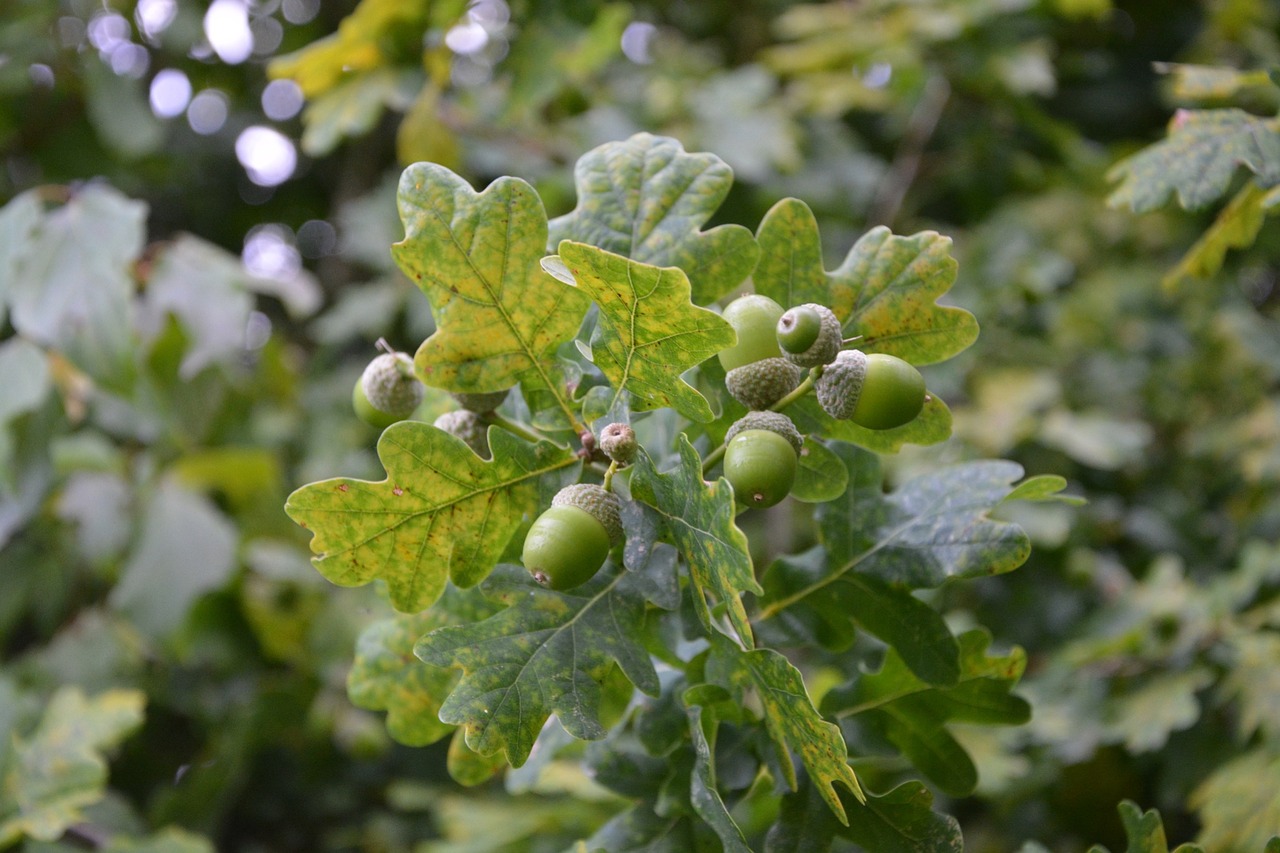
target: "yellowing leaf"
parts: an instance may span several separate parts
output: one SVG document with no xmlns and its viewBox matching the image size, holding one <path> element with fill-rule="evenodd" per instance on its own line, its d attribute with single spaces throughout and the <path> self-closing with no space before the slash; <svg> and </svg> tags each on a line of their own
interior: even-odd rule
<svg viewBox="0 0 1280 853">
<path fill-rule="evenodd" d="M 611 382 L 615 401 L 622 392 L 629 392 L 631 405 L 636 411 L 669 406 L 694 421 L 709 422 L 714 416 L 704 397 L 680 378 L 682 373 L 734 343 L 736 336 L 731 325 L 717 314 L 692 304 L 689 281 L 679 268 L 649 266 L 586 244 L 565 242 L 560 245 L 560 260 L 573 276 L 577 286 L 600 306 L 599 320 L 591 340 L 592 360 Z"/>
<path fill-rule="evenodd" d="M 388 477 L 378 482 L 341 478 L 312 483 L 295 491 L 286 502 L 286 511 L 297 523 L 315 532 L 311 544 L 316 568 L 336 584 L 355 587 L 379 578 L 387 582 L 393 607 L 403 612 L 419 612 L 438 600 L 448 579 L 461 588 L 475 585 L 491 571 L 523 517 L 538 512 L 542 488 L 553 491 L 573 479 L 579 459 L 569 451 L 546 441 L 531 445 L 496 427 L 489 432 L 492 460 L 483 460 L 459 439 L 433 426 L 408 420 L 389 427 L 378 442 L 378 453 Z"/>
<path fill-rule="evenodd" d="M 555 349 L 575 336 L 589 305 L 588 295 L 545 274 L 538 265 L 545 252 L 547 225 L 542 203 L 534 189 L 522 180 L 503 177 L 478 194 L 461 178 L 442 166 L 421 162 L 404 170 L 397 195 L 406 238 L 393 246 L 393 255 L 407 275 L 419 284 L 431 302 L 437 329 L 419 348 L 414 362 L 425 384 L 455 391 L 495 391 L 520 383 L 551 391 L 571 424 L 579 423 L 556 372 Z"/>
</svg>

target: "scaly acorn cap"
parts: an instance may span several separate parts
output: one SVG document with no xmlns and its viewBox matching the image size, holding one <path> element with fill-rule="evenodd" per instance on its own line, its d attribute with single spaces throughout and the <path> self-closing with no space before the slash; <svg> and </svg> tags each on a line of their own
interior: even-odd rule
<svg viewBox="0 0 1280 853">
<path fill-rule="evenodd" d="M 826 366 L 822 374 L 815 383 L 815 392 L 820 405 L 831 417 L 841 420 L 850 420 L 857 406 L 867 371 L 867 357 L 861 350 L 840 350 L 834 362 Z"/>
<path fill-rule="evenodd" d="M 363 372 L 360 380 L 365 397 L 375 409 L 398 418 L 407 418 L 423 400 L 425 389 L 413 372 L 413 360 L 406 352 L 382 353 L 372 359 Z"/>
<path fill-rule="evenodd" d="M 805 369 L 832 363 L 841 349 L 843 338 L 840 322 L 828 307 L 814 303 L 807 303 L 790 309 L 778 320 L 777 329 L 781 334 L 796 324 L 798 319 L 808 312 L 816 313 L 820 324 L 815 338 L 809 348 L 797 353 L 790 352 L 782 346 L 783 357 Z"/>
<path fill-rule="evenodd" d="M 803 377 L 803 369 L 783 358 L 766 358 L 731 370 L 726 374 L 725 383 L 727 389 L 734 398 L 751 410 L 761 410 L 768 409 L 798 387 Z"/>
<path fill-rule="evenodd" d="M 765 411 L 753 411 L 745 415 L 732 424 L 726 434 L 725 439 L 726 444 L 732 440 L 737 434 L 746 430 L 752 430 L 761 429 L 771 431 L 785 438 L 792 446 L 798 455 L 801 451 L 803 446 L 803 438 L 789 417 L 779 412 Z"/>
<path fill-rule="evenodd" d="M 629 425 L 619 422 L 615 422 L 604 427 L 600 434 L 599 445 L 601 450 L 614 462 L 620 465 L 625 465 L 634 461 L 638 450 L 638 444 L 634 430 Z"/>
<path fill-rule="evenodd" d="M 611 545 L 616 545 L 623 540 L 623 531 L 620 513 L 620 500 L 616 495 L 599 485 L 580 483 L 564 487 L 553 498 L 551 506 L 575 506 L 587 512 L 599 521 L 608 534 Z"/>
<path fill-rule="evenodd" d="M 503 403 L 508 395 L 509 389 L 492 392 L 449 392 L 449 395 L 465 409 L 478 414 L 486 414 L 495 410 Z"/>
<path fill-rule="evenodd" d="M 491 454 L 487 436 L 487 424 L 483 422 L 475 412 L 463 409 L 447 412 L 436 418 L 433 425 L 459 438 L 471 448 L 480 458 L 489 459 Z"/>
</svg>

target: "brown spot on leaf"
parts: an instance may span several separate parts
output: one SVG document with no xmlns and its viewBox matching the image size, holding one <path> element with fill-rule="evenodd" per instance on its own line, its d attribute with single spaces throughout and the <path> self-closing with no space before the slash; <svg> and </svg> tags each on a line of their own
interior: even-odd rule
<svg viewBox="0 0 1280 853">
<path fill-rule="evenodd" d="M 398 485 L 394 486 L 392 491 L 395 496 L 400 496 L 404 493 L 404 489 Z"/>
<path fill-rule="evenodd" d="M 344 483 L 338 485 L 338 490 L 344 493 L 348 491 L 348 485 Z"/>
</svg>

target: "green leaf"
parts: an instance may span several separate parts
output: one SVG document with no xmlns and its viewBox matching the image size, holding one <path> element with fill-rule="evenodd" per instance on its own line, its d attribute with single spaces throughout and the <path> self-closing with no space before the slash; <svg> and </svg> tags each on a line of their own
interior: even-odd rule
<svg viewBox="0 0 1280 853">
<path fill-rule="evenodd" d="M 1184 671 L 1156 672 L 1132 685 L 1109 702 L 1102 722 L 1107 737 L 1116 742 L 1123 742 L 1132 755 L 1163 749 L 1172 733 L 1189 729 L 1201 719 L 1202 709 L 1197 694 L 1215 681 L 1214 675 L 1205 667 L 1194 667 Z"/>
<path fill-rule="evenodd" d="M 1192 792 L 1188 802 L 1199 814 L 1202 829 L 1196 841 L 1208 851 L 1232 850 L 1249 851 L 1262 849 L 1276 833 L 1276 828 L 1280 826 L 1280 789 L 1270 781 L 1280 778 L 1280 754 L 1273 746 L 1261 745 L 1220 766 Z"/>
<path fill-rule="evenodd" d="M 103 848 L 103 853 L 215 853 L 215 848 L 209 839 L 177 827 L 167 827 L 154 834 L 143 838 L 114 838 Z"/>
<path fill-rule="evenodd" d="M 909 480 L 887 495 L 867 472 L 867 485 L 852 484 L 841 498 L 819 508 L 820 536 L 830 555 L 832 570 L 827 584 L 852 571 L 874 575 L 889 583 L 913 589 L 937 587 L 949 579 L 983 577 L 1011 571 L 1023 563 L 1031 550 L 1025 533 L 1016 525 L 991 519 L 988 513 L 1012 494 L 1014 482 L 1022 476 L 1022 468 L 1014 462 L 996 460 L 965 463 L 944 467 Z M 846 456 L 850 469 L 871 464 L 865 457 Z"/>
<path fill-rule="evenodd" d="M 680 267 L 689 278 L 694 303 L 710 304 L 740 284 L 755 268 L 759 250 L 749 229 L 729 224 L 699 231 L 726 197 L 732 183 L 732 170 L 714 154 L 687 154 L 677 140 L 642 133 L 620 142 L 607 143 L 581 156 L 574 170 L 579 202 L 573 211 L 550 222 L 551 248 L 566 239 L 586 243 L 644 264 Z"/>
<path fill-rule="evenodd" d="M 430 298 L 437 329 L 420 347 L 415 358 L 416 369 L 426 384 L 454 391 L 495 391 L 521 383 L 553 393 L 561 410 L 576 424 L 571 406 L 557 376 L 556 348 L 575 337 L 590 303 L 586 293 L 554 280 L 539 267 L 547 241 L 546 215 L 536 191 L 523 180 L 502 177 L 478 194 L 461 178 L 442 166 L 421 162 L 406 169 L 399 184 L 398 204 L 407 236 L 392 249 L 396 261 Z"/>
<path fill-rule="evenodd" d="M 848 486 L 848 472 L 842 460 L 824 444 L 807 434 L 801 451 L 799 468 L 790 496 L 807 503 L 824 503 L 838 498 Z"/>
<path fill-rule="evenodd" d="M 108 768 L 102 753 L 115 747 L 142 724 L 145 696 L 138 690 L 109 690 L 88 699 L 77 687 L 63 687 L 53 695 L 36 730 L 27 737 L 13 735 L 10 756 L 0 786 L 0 847 L 26 836 L 51 842 L 81 818 L 81 809 L 103 798 Z"/>
<path fill-rule="evenodd" d="M 1158 208 L 1175 192 L 1182 208 L 1193 210 L 1205 207 L 1226 193 L 1238 167 L 1243 166 L 1254 174 L 1256 184 L 1265 189 L 1280 183 L 1280 125 L 1276 120 L 1257 117 L 1238 109 L 1201 110 L 1179 110 L 1171 120 L 1166 138 L 1115 164 L 1108 174 L 1109 179 L 1120 183 L 1107 200 L 1112 207 L 1126 206 L 1138 213 Z"/>
<path fill-rule="evenodd" d="M 808 775 L 818 783 L 819 794 L 842 824 L 850 823 L 835 783 L 843 784 L 860 803 L 865 799 L 856 775 L 848 763 L 847 748 L 838 726 L 824 719 L 813 705 L 800 672 L 782 655 L 771 649 L 742 650 L 725 638 L 713 639 L 712 655 L 708 663 L 708 675 L 717 683 L 735 690 L 740 704 L 743 700 L 742 691 L 752 690 L 763 708 L 765 727 L 774 743 L 779 767 L 791 789 L 796 790 L 798 782 L 790 752 L 797 752 Z"/>
<path fill-rule="evenodd" d="M 347 679 L 348 696 L 355 706 L 367 709 L 387 711 L 387 731 L 396 741 L 411 746 L 425 746 L 442 738 L 454 730 L 453 726 L 441 722 L 438 716 L 441 703 L 456 681 L 456 672 L 426 664 L 414 655 L 415 644 L 424 635 L 440 627 L 471 622 L 490 616 L 497 608 L 481 596 L 467 594 L 452 588 L 430 611 L 418 614 L 400 614 L 374 623 L 364 630 L 358 639 L 354 662 Z"/>
<path fill-rule="evenodd" d="M 1082 497 L 1060 494 L 1067 485 L 1065 478 L 1057 475 L 1037 475 L 1026 479 L 1020 483 L 1004 498 L 1004 502 L 1021 501 L 1030 501 L 1035 502 L 1054 501 L 1076 506 L 1085 504 L 1086 500 Z"/>
<path fill-rule="evenodd" d="M 1267 70 L 1242 71 L 1227 67 L 1161 62 L 1153 64 L 1156 71 L 1170 76 L 1173 97 L 1180 102 L 1195 100 L 1224 100 L 1234 97 L 1243 90 L 1271 85 Z"/>
<path fill-rule="evenodd" d="M 1144 812 L 1131 800 L 1123 800 L 1117 807 L 1128 843 L 1125 853 L 1170 853 L 1160 814 L 1155 808 Z M 1195 845 L 1185 844 L 1178 847 L 1176 853 L 1204 853 L 1203 849 Z M 1106 849 L 1096 844 L 1087 853 L 1106 853 Z"/>
<path fill-rule="evenodd" d="M 630 478 L 631 497 L 654 510 L 666 535 L 685 559 L 693 587 L 692 601 L 705 630 L 712 632 L 713 622 L 707 600 L 709 594 L 727 610 L 731 624 L 743 645 L 754 645 L 751 628 L 740 595 L 745 591 L 760 593 L 761 589 L 754 577 L 746 536 L 736 524 L 732 489 L 723 477 L 710 485 L 703 480 L 701 457 L 682 434 L 678 444 L 679 466 L 668 474 L 659 474 L 649 454 L 640 452 Z"/>
<path fill-rule="evenodd" d="M 461 587 L 474 586 L 492 570 L 524 517 L 536 514 L 559 488 L 576 479 L 579 459 L 570 452 L 547 441 L 532 445 L 497 427 L 488 432 L 493 459 L 484 461 L 459 439 L 436 427 L 406 420 L 385 429 L 378 443 L 378 454 L 388 476 L 377 482 L 345 478 L 331 479 L 303 486 L 290 496 L 284 509 L 294 521 L 312 531 L 313 564 L 326 577 L 340 586 L 359 586 L 378 578 L 387 582 L 393 607 L 403 612 L 421 612 L 440 597 L 448 580 Z"/>
<path fill-rule="evenodd" d="M 114 389 L 126 388 L 134 373 L 134 283 L 131 267 L 144 246 L 147 207 L 100 183 L 85 184 L 62 206 L 46 214 L 17 261 L 12 279 L 6 283 L 12 323 L 17 332 L 37 343 L 62 351 L 74 364 L 96 380 Z"/>
<path fill-rule="evenodd" d="M 660 687 L 651 660 L 640 644 L 645 611 L 643 598 L 627 572 L 603 570 L 591 581 L 568 592 L 554 592 L 537 585 L 520 566 L 502 566 L 486 585 L 485 592 L 508 607 L 484 621 L 436 629 L 421 639 L 414 650 L 419 658 L 432 665 L 459 667 L 464 674 L 440 709 L 441 721 L 466 727 L 467 746 L 484 756 L 503 750 L 511 766 L 522 766 L 549 715 L 555 713 L 566 730 L 579 739 L 598 740 L 606 734 L 599 718 L 601 684 L 615 661 L 638 689 L 656 697 Z"/>
<path fill-rule="evenodd" d="M 879 672 L 860 675 L 847 685 L 833 689 L 823 698 L 822 713 L 868 729 L 881 739 L 889 742 L 943 791 L 957 797 L 970 795 L 977 784 L 977 772 L 969 756 L 944 726 L 952 721 L 990 725 L 1018 725 L 1030 719 L 1030 704 L 1010 692 L 1025 670 L 1026 656 L 1019 648 L 1000 658 L 986 655 L 991 636 L 977 629 L 960 636 L 959 675 L 950 686 L 933 686 L 913 673 L 895 648 L 890 649 Z"/>
<path fill-rule="evenodd" d="M 853 645 L 855 624 L 897 650 L 913 671 L 930 684 L 954 684 L 959 675 L 959 648 L 942 615 L 907 591 L 890 585 L 880 579 L 856 572 L 848 572 L 818 594 L 792 600 L 797 593 L 821 585 L 831 569 L 826 549 L 819 547 L 797 556 L 782 558 L 769 566 L 764 577 L 763 610 L 757 620 L 758 630 L 779 633 L 781 641 L 802 646 L 809 640 L 837 652 Z"/>
<path fill-rule="evenodd" d="M 167 636 L 182 624 L 189 610 L 200 596 L 225 584 L 235 567 L 239 534 L 232 522 L 206 498 L 167 479 L 159 485 L 147 504 L 140 537 L 125 563 L 120 580 L 108 598 L 113 607 L 128 616 L 137 627 L 155 637 Z"/>
<path fill-rule="evenodd" d="M 977 338 L 978 328 L 974 315 L 958 307 L 937 305 L 935 300 L 949 289 L 955 280 L 957 263 L 950 255 L 951 239 L 930 231 L 907 237 L 897 236 L 881 225 L 860 237 L 837 270 L 824 272 L 817 222 L 807 205 L 797 199 L 783 199 L 766 214 L 758 231 L 762 257 L 753 276 L 755 291 L 770 297 L 785 307 L 809 301 L 829 306 L 841 321 L 846 337 L 862 336 L 854 345 L 865 351 L 890 353 L 918 365 L 943 361 L 968 347 Z"/>
<path fill-rule="evenodd" d="M 0 343 L 0 375 L 5 379 L 0 385 L 0 428 L 6 426 L 10 420 L 38 408 L 52 389 L 52 384 L 46 356 L 40 348 L 21 338 L 16 337 Z M 8 461 L 0 456 L 0 461 Z"/>
<path fill-rule="evenodd" d="M 593 853 L 721 853 L 723 848 L 719 840 L 705 825 L 689 816 L 676 812 L 658 815 L 652 803 L 642 802 L 612 819 L 583 843 L 584 849 Z"/>
<path fill-rule="evenodd" d="M 736 336 L 731 325 L 714 312 L 692 305 L 688 280 L 679 268 L 649 266 L 583 243 L 561 242 L 559 259 L 572 274 L 577 286 L 599 306 L 598 320 L 591 338 L 591 359 L 613 385 L 613 399 L 604 409 L 612 409 L 620 394 L 629 393 L 632 409 L 639 410 L 668 407 L 697 422 L 710 422 L 714 416 L 704 397 L 680 378 L 681 374 L 734 343 Z"/>
<path fill-rule="evenodd" d="M 30 248 L 43 219 L 43 208 L 37 191 L 28 191 L 13 198 L 0 209 L 0 325 L 4 325 L 13 282 L 17 277 L 23 260 Z"/>
<path fill-rule="evenodd" d="M 721 840 L 725 853 L 751 853 L 742 832 L 729 813 L 717 789 L 715 763 L 712 746 L 703 730 L 702 708 L 694 706 L 687 709 L 690 734 L 695 755 L 695 764 L 691 779 L 690 797 L 694 810 Z"/>
<path fill-rule="evenodd" d="M 932 794 L 919 782 L 904 783 L 882 795 L 868 794 L 865 805 L 852 800 L 842 792 L 849 818 L 849 826 L 841 826 L 823 805 L 815 786 L 806 777 L 797 793 L 784 795 L 779 817 L 766 838 L 765 853 L 823 853 L 830 850 L 835 836 L 847 839 L 859 845 L 861 849 L 878 853 L 962 853 L 963 842 L 959 826 L 955 818 L 932 811 Z"/>
</svg>

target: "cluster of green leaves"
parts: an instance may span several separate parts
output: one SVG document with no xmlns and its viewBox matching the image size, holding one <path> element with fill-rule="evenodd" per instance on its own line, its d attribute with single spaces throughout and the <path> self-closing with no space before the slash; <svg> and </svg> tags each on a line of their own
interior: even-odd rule
<svg viewBox="0 0 1280 853">
<path fill-rule="evenodd" d="M 501 178 L 479 193 L 443 166 L 419 163 L 404 171 L 398 198 L 405 234 L 393 255 L 430 300 L 437 328 L 416 352 L 416 372 L 430 386 L 467 393 L 519 386 L 521 399 L 505 405 L 529 420 L 516 433 L 490 426 L 491 461 L 441 429 L 415 420 L 394 424 L 377 441 L 385 480 L 329 479 L 298 489 L 285 508 L 311 534 L 316 568 L 340 586 L 382 582 L 398 615 L 367 630 L 348 684 L 362 706 L 387 710 L 391 734 L 418 745 L 454 734 L 450 767 L 460 781 L 475 784 L 507 765 L 520 769 L 547 738 L 543 762 L 556 752 L 557 730 L 598 743 L 587 756 L 596 780 L 634 802 L 587 841 L 590 850 L 691 843 L 715 836 L 725 849 L 749 849 L 734 805 L 783 795 L 767 849 L 829 849 L 838 836 L 877 850 L 958 850 L 959 826 L 930 809 L 932 797 L 915 774 L 960 797 L 977 784 L 973 763 L 947 729 L 953 721 L 1002 726 L 1026 721 L 1027 705 L 1009 694 L 1025 666 L 1020 652 L 990 657 L 980 630 L 958 636 L 915 592 L 1014 570 L 1029 554 L 1025 534 L 989 514 L 1009 502 L 1052 500 L 1063 483 L 1050 477 L 1027 480 L 1013 463 L 975 462 L 922 474 L 886 494 L 876 451 L 937 442 L 950 434 L 950 412 L 935 395 L 918 420 L 880 433 L 833 420 L 813 404 L 796 408 L 811 456 L 817 543 L 756 569 L 726 480 L 707 481 L 703 459 L 742 410 L 720 390 L 713 355 L 736 340 L 731 326 L 703 305 L 726 298 L 750 276 L 755 290 L 787 304 L 814 301 L 829 305 L 859 345 L 925 364 L 946 360 L 977 336 L 971 313 L 935 303 L 955 277 L 947 239 L 931 232 L 903 238 L 877 228 L 856 243 L 836 271 L 824 271 L 815 217 L 798 199 L 777 203 L 755 233 L 734 224 L 702 229 L 730 188 L 731 171 L 714 155 L 686 153 L 674 140 L 642 134 L 586 153 L 577 166 L 579 201 L 573 211 L 549 222 L 535 191 L 519 178 Z M 544 591 L 511 561 L 528 523 L 565 483 L 600 477 L 575 449 L 584 430 L 630 420 L 644 440 L 640 459 L 612 482 L 625 495 L 627 543 L 620 559 L 580 589 Z M 817 698 L 785 648 L 840 685 Z"/>
</svg>

